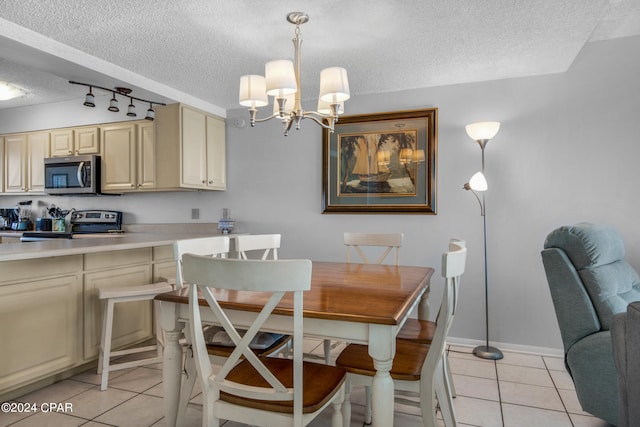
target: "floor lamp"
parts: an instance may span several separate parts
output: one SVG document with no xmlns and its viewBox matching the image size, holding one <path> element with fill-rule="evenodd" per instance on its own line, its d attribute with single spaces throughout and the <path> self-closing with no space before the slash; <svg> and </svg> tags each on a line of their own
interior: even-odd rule
<svg viewBox="0 0 640 427">
<path fill-rule="evenodd" d="M 483 217 L 484 257 L 485 305 L 485 317 L 486 339 L 485 345 L 481 345 L 474 348 L 473 353 L 477 357 L 485 359 L 496 360 L 504 358 L 502 352 L 498 349 L 489 345 L 489 326 L 488 315 L 489 311 L 488 302 L 488 276 L 487 245 L 486 208 L 484 193 L 488 188 L 488 184 L 484 175 L 484 150 L 489 140 L 493 138 L 497 133 L 500 127 L 500 122 L 480 122 L 467 125 L 466 131 L 470 138 L 477 142 L 481 148 L 482 156 L 482 170 L 473 175 L 469 182 L 464 185 L 464 189 L 472 192 L 477 199 L 480 205 L 481 216 Z M 482 192 L 482 199 L 478 196 L 477 192 Z"/>
</svg>

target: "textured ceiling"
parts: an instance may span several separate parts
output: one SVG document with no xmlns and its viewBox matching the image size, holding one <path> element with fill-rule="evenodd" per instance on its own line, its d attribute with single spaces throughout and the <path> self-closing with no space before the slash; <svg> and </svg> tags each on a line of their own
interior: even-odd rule
<svg viewBox="0 0 640 427">
<path fill-rule="evenodd" d="M 263 74 L 265 61 L 282 58 L 293 59 L 293 26 L 285 20 L 288 12 L 300 10 L 309 14 L 311 20 L 302 26 L 302 92 L 310 107 L 317 95 L 320 69 L 329 66 L 344 66 L 348 71 L 352 95 L 565 72 L 587 41 L 640 35 L 640 0 L 348 0 L 281 0 L 274 2 L 255 0 L 120 0 L 98 1 L 76 0 L 3 0 L 0 4 L 0 80 L 9 80 L 25 88 L 28 96 L 1 104 L 0 109 L 66 99 L 81 98 L 87 90 L 67 83 L 69 78 L 104 85 L 126 84 L 134 88 L 134 95 L 152 97 L 156 93 L 164 99 L 197 99 L 222 109 L 238 107 L 238 80 L 242 74 Z M 82 66 L 71 67 L 51 59 L 51 55 L 39 57 L 39 49 L 55 51 L 62 44 L 74 49 Z M 26 56 L 17 41 L 32 47 Z"/>
</svg>

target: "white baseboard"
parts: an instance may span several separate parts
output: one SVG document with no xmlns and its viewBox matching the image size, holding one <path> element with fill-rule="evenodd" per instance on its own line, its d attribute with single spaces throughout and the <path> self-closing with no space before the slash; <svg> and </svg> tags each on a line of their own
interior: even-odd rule
<svg viewBox="0 0 640 427">
<path fill-rule="evenodd" d="M 563 349 L 541 347 L 497 342 L 490 342 L 490 345 L 496 347 L 502 351 L 517 353 L 532 354 L 543 356 L 564 357 L 564 353 Z M 470 339 L 451 337 L 447 337 L 447 342 L 449 345 L 453 345 L 465 347 L 474 347 L 485 344 L 485 341 Z"/>
</svg>

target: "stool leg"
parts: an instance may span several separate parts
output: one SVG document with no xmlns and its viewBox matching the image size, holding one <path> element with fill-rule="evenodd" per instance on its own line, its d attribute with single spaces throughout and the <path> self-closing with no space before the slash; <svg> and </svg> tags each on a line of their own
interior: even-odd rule
<svg viewBox="0 0 640 427">
<path fill-rule="evenodd" d="M 153 315 L 155 335 L 157 352 L 157 357 L 162 358 L 163 351 L 164 345 L 164 340 L 163 331 L 160 324 L 160 301 L 155 301 L 154 299 L 153 304 Z"/>
<path fill-rule="evenodd" d="M 108 299 L 104 314 L 102 334 L 99 359 L 99 366 L 98 368 L 102 375 L 101 380 L 101 392 L 107 389 L 110 360 L 112 333 L 114 305 L 113 300 Z"/>
<path fill-rule="evenodd" d="M 324 351 L 325 363 L 330 366 L 331 358 L 331 340 L 327 339 L 325 339 L 323 343 L 324 345 Z"/>
</svg>

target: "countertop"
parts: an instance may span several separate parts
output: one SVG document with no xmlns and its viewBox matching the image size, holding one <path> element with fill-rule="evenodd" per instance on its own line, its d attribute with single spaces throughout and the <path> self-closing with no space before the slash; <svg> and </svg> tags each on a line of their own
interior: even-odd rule
<svg viewBox="0 0 640 427">
<path fill-rule="evenodd" d="M 95 236 L 80 238 L 47 240 L 43 241 L 0 244 L 0 261 L 9 261 L 50 257 L 102 252 L 117 250 L 133 249 L 157 246 L 171 245 L 177 240 L 199 237 L 214 236 L 222 235 L 217 232 L 212 231 L 208 233 L 177 232 L 165 233 L 152 232 L 148 233 L 140 232 L 111 235 L 100 237 Z M 22 232 L 13 232 L 12 237 L 19 237 Z"/>
</svg>

